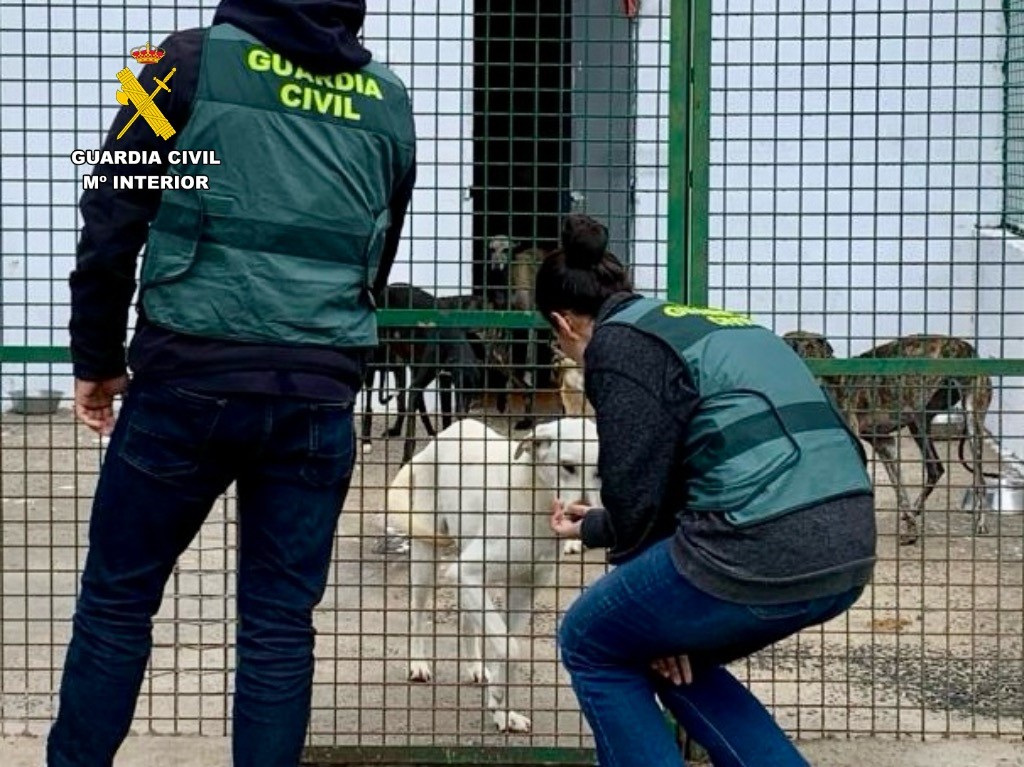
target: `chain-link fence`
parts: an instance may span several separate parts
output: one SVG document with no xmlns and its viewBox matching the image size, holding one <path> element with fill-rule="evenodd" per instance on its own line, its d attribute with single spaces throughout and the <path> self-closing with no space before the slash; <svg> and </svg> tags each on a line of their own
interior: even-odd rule
<svg viewBox="0 0 1024 767">
<path fill-rule="evenodd" d="M 508 680 L 515 711 L 530 719 L 529 732 L 497 732 L 480 685 L 470 684 L 456 589 L 443 579 L 426 623 L 415 630 L 411 599 L 417 560 L 451 562 L 450 551 L 417 552 L 385 523 L 386 490 L 408 457 L 428 444 L 425 432 L 468 413 L 516 439 L 582 401 L 559 396 L 576 380 L 551 351 L 550 334 L 531 312 L 532 274 L 568 211 L 584 210 L 609 223 L 612 250 L 629 262 L 639 291 L 747 312 L 793 342 L 812 362 L 869 446 L 876 484 L 880 560 L 873 585 L 849 614 L 735 665 L 794 736 L 993 734 L 1018 738 L 1024 731 L 1023 554 L 1018 455 L 1024 455 L 1024 330 L 1019 309 L 1024 247 L 1003 225 L 1010 178 L 1008 29 L 1002 5 L 952 0 L 919 10 L 862 3 L 649 2 L 387 2 L 371 7 L 365 30 L 367 46 L 407 81 L 416 113 L 420 175 L 388 297 L 372 386 L 360 398 L 361 456 L 340 524 L 329 586 L 319 610 L 311 745 L 389 750 L 395 762 L 438 758 L 437 746 L 464 746 L 444 757 L 474 764 L 523 746 L 538 760 L 587 763 L 591 739 L 555 653 L 555 621 L 581 588 L 605 569 L 600 552 L 558 552 L 556 582 L 532 593 L 531 622 L 516 621 L 516 593 L 494 583 L 494 600 L 517 628 L 521 663 Z M 116 77 L 133 47 L 212 20 L 213 3 L 35 4 L 0 1 L 0 127 L 3 283 L 2 547 L 0 551 L 0 720 L 4 734 L 43 733 L 49 727 L 84 554 L 90 505 L 104 446 L 70 417 L 66 286 L 78 236 L 77 200 L 90 167 L 71 163 L 72 150 L 98 148 L 116 110 Z M 234 648 L 235 510 L 230 490 L 176 568 L 154 628 L 154 651 L 134 724 L 139 733 L 228 733 Z M 959 442 L 977 414 L 989 434 L 979 442 L 983 476 L 973 475 L 972 444 Z M 864 359 L 845 359 L 916 332 L 959 338 L 907 341 Z M 988 499 L 987 532 L 977 533 L 970 495 Z M 935 486 L 918 514 L 901 521 L 929 477 Z M 426 636 L 431 674 L 410 664 Z"/>
</svg>

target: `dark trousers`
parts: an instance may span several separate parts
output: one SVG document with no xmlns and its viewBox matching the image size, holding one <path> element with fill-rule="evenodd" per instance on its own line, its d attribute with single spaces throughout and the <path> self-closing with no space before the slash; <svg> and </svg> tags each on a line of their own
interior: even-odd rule
<svg viewBox="0 0 1024 767">
<path fill-rule="evenodd" d="M 338 518 L 349 487 L 355 454 L 352 402 L 327 403 L 257 395 L 210 395 L 167 385 L 134 383 L 126 396 L 102 466 L 90 520 L 88 553 L 63 672 L 57 718 L 47 742 L 48 767 L 109 767 L 130 726 L 152 645 L 152 620 L 175 562 L 195 537 L 218 497 L 235 481 L 238 495 L 238 615 L 233 725 L 235 767 L 296 767 L 309 722 L 314 663 L 312 613 L 324 594 Z"/>
<path fill-rule="evenodd" d="M 720 600 L 698 589 L 679 573 L 671 558 L 669 541 L 664 541 L 601 577 L 572 604 L 562 622 L 559 639 L 562 658 L 583 712 L 593 732 L 601 767 L 679 767 L 683 760 L 657 700 L 667 707 L 687 732 L 707 750 L 715 767 L 807 767 L 807 763 L 764 707 L 723 665 L 758 651 L 806 627 L 829 620 L 847 610 L 861 593 L 861 587 L 836 596 L 771 606 L 752 606 Z M 693 683 L 675 686 L 650 670 L 651 661 L 680 654 L 689 655 L 693 670 Z"/>
</svg>

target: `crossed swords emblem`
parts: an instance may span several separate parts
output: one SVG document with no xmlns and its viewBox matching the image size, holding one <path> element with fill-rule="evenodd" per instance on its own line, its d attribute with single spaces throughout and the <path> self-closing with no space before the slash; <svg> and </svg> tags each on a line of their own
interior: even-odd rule
<svg viewBox="0 0 1024 767">
<path fill-rule="evenodd" d="M 158 136 L 166 139 L 175 134 L 175 131 L 154 101 L 160 90 L 171 91 L 167 84 L 176 71 L 176 67 L 171 69 L 164 79 L 153 77 L 157 85 L 152 92 L 147 94 L 143 87 L 129 68 L 125 68 L 117 73 L 117 77 L 121 84 L 123 89 L 116 92 L 116 99 L 122 105 L 126 106 L 130 103 L 138 110 L 119 133 L 116 139 L 120 139 L 136 120 L 141 115 Z"/>
</svg>

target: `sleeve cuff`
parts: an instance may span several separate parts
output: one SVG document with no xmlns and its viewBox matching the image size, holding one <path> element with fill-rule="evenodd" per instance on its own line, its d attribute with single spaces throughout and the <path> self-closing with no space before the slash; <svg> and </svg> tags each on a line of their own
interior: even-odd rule
<svg viewBox="0 0 1024 767">
<path fill-rule="evenodd" d="M 118 378 L 127 374 L 127 367 L 122 353 L 120 360 L 111 360 L 100 363 L 73 360 L 73 374 L 76 379 L 88 381 L 104 381 Z"/>
<path fill-rule="evenodd" d="M 584 516 L 580 529 L 580 538 L 584 546 L 589 549 L 611 547 L 614 543 L 614 534 L 608 512 L 603 508 L 593 508 Z"/>
</svg>

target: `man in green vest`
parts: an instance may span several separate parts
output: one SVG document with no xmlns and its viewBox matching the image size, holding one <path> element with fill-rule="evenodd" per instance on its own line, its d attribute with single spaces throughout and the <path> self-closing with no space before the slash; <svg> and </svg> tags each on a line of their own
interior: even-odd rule
<svg viewBox="0 0 1024 767">
<path fill-rule="evenodd" d="M 217 500 L 233 482 L 237 490 L 238 616 L 233 721 L 235 767 L 296 767 L 308 725 L 314 662 L 312 612 L 324 593 L 338 518 L 348 490 L 355 457 L 352 411 L 369 351 L 377 345 L 375 303 L 394 261 L 415 177 L 415 131 L 410 99 L 401 80 L 358 42 L 366 4 L 352 0 L 222 0 L 210 27 L 177 32 L 154 49 L 149 43 L 132 52 L 145 65 L 136 81 L 122 72 L 121 108 L 103 150 L 132 150 L 162 163 L 133 166 L 99 163 L 94 172 L 112 180 L 82 196 L 83 227 L 72 284 L 71 338 L 77 417 L 109 439 L 90 518 L 89 548 L 62 679 L 58 714 L 46 746 L 48 767 L 109 767 L 130 726 L 152 645 L 151 628 L 169 575 Z M 136 330 L 126 355 L 125 340 L 138 256 L 144 246 Z M 115 421 L 112 401 L 123 392 L 125 401 Z"/>
</svg>

